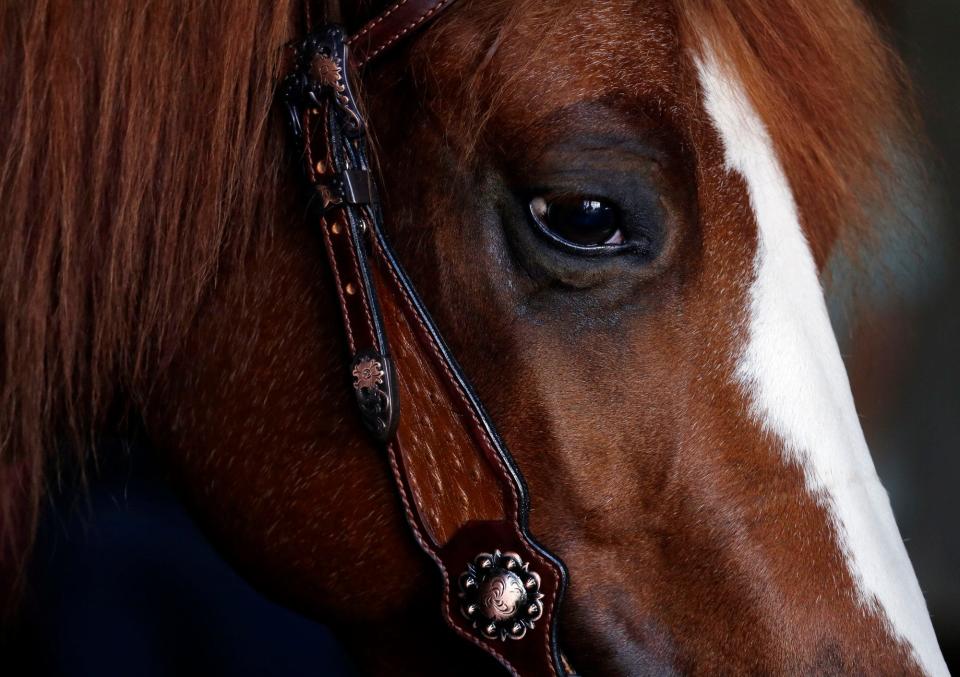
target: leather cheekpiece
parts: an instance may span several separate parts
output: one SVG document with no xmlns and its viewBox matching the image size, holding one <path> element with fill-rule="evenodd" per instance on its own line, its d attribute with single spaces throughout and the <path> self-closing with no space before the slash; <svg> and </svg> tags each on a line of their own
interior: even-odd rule
<svg viewBox="0 0 960 677">
<path fill-rule="evenodd" d="M 521 475 L 388 243 L 367 156 L 366 124 L 360 115 L 349 82 L 351 67 L 347 44 L 361 51 L 356 63 L 365 63 L 450 4 L 450 0 L 429 3 L 410 0 L 396 3 L 380 20 L 372 22 L 347 43 L 340 28 L 329 24 L 312 33 L 297 47 L 296 68 L 281 87 L 292 131 L 305 160 L 307 178 L 316 196 L 310 203 L 323 237 L 343 317 L 353 388 L 365 426 L 385 448 L 414 538 L 436 563 L 443 577 L 443 617 L 457 633 L 495 657 L 514 675 L 565 675 L 556 641 L 557 610 L 566 586 L 566 570 L 561 562 L 534 541 L 527 529 L 529 497 Z"/>
</svg>

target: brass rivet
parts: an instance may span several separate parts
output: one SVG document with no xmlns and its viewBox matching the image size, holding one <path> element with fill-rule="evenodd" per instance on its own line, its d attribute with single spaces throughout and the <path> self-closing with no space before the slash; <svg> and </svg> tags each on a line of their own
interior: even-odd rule
<svg viewBox="0 0 960 677">
<path fill-rule="evenodd" d="M 348 295 L 353 295 L 356 293 L 356 289 L 355 285 L 351 282 L 348 282 L 345 287 L 345 290 Z"/>
<path fill-rule="evenodd" d="M 324 161 L 317 161 L 314 168 L 316 173 L 321 175 L 325 173 L 325 166 L 323 162 Z"/>
<path fill-rule="evenodd" d="M 335 222 L 331 225 L 330 229 L 333 234 L 340 234 L 342 229 L 339 223 Z"/>
</svg>

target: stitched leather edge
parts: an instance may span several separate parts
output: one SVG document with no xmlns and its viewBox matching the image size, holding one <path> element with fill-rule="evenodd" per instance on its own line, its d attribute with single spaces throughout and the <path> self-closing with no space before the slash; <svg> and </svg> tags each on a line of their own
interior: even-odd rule
<svg viewBox="0 0 960 677">
<path fill-rule="evenodd" d="M 370 51 L 363 54 L 361 58 L 356 61 L 356 66 L 361 67 L 394 44 L 400 39 L 426 21 L 435 14 L 453 2 L 453 0 L 441 0 L 411 22 L 403 26 L 399 31 L 388 38 Z M 354 36 L 348 40 L 348 44 L 353 45 L 356 40 L 367 33 L 391 14 L 405 4 L 409 0 L 401 0 L 383 15 L 369 23 Z"/>
<path fill-rule="evenodd" d="M 563 581 L 563 569 L 542 554 L 531 542 L 519 525 L 520 499 L 518 489 L 500 453 L 494 446 L 469 400 L 459 380 L 454 374 L 430 330 L 426 325 L 411 298 L 410 293 L 396 271 L 391 257 L 385 254 L 379 234 L 373 233 L 374 253 L 382 262 L 405 303 L 400 310 L 406 314 L 412 314 L 422 333 L 428 340 L 432 353 L 431 358 L 434 363 L 439 362 L 447 377 L 456 390 L 461 406 L 469 412 L 476 434 L 472 436 L 488 454 L 493 456 L 509 488 L 513 500 L 510 523 L 513 531 L 520 542 L 526 544 L 532 554 L 546 566 L 557 571 L 557 583 L 549 598 L 550 604 L 548 618 L 544 619 L 548 628 L 552 628 L 557 610 L 556 604 Z M 515 674 L 515 670 L 509 662 L 492 648 L 471 634 L 465 633 L 450 616 L 446 603 L 443 603 L 444 613 L 449 623 L 459 634 L 493 655 Z M 552 631 L 548 629 L 544 634 L 546 655 L 552 659 L 547 662 L 552 677 L 559 677 L 553 659 Z M 450 584 L 448 572 L 442 561 L 431 552 L 431 556 L 437 561 L 444 577 L 444 596 Z M 421 537 L 418 533 L 418 542 Z"/>
</svg>

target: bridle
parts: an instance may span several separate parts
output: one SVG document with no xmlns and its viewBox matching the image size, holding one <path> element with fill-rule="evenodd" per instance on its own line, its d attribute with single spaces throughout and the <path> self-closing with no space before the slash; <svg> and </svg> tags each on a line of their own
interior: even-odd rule
<svg viewBox="0 0 960 677">
<path fill-rule="evenodd" d="M 515 675 L 566 675 L 571 673 L 557 646 L 557 619 L 568 576 L 562 562 L 536 542 L 528 530 L 528 492 L 522 476 L 475 393 L 452 356 L 386 238 L 367 151 L 367 125 L 351 86 L 351 73 L 433 19 L 455 0 L 400 0 L 348 39 L 339 25 L 329 23 L 313 29 L 293 49 L 294 68 L 280 89 L 292 134 L 304 161 L 306 178 L 315 194 L 310 206 L 319 225 L 335 283 L 351 360 L 352 386 L 364 425 L 386 451 L 408 522 L 419 545 L 435 561 L 444 581 L 442 612 L 446 623 L 464 638 L 491 654 Z M 442 451 L 435 463 L 433 450 Z"/>
</svg>

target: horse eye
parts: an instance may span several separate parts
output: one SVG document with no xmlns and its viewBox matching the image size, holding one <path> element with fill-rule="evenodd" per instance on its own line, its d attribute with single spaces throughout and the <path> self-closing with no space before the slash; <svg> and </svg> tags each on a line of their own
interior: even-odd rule
<svg viewBox="0 0 960 677">
<path fill-rule="evenodd" d="M 625 239 L 621 230 L 621 216 L 619 208 L 614 204 L 602 198 L 577 195 L 562 195 L 554 197 L 546 198 L 539 196 L 533 198 L 529 204 L 530 212 L 537 226 L 549 237 L 566 245 L 571 245 L 577 248 L 591 248 L 615 246 L 623 244 Z"/>
</svg>

